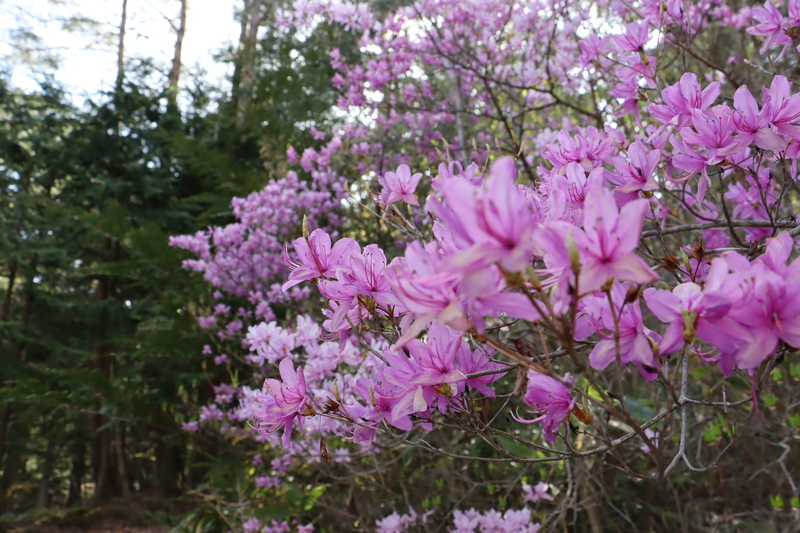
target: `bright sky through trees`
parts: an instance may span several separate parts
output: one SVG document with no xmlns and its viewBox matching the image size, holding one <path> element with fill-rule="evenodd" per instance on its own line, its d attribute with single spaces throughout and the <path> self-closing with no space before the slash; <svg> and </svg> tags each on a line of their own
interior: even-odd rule
<svg viewBox="0 0 800 533">
<path fill-rule="evenodd" d="M 48 54 L 57 58 L 60 64 L 54 78 L 67 86 L 77 102 L 111 85 L 115 77 L 117 36 L 122 6 L 122 0 L 66 0 L 60 3 L 49 0 L 4 0 L 0 5 L 0 57 L 4 57 L 12 71 L 11 81 L 14 86 L 31 89 L 48 69 L 36 64 L 36 60 L 45 58 Z M 217 80 L 225 77 L 226 65 L 212 61 L 211 56 L 235 40 L 238 30 L 234 17 L 234 5 L 232 1 L 192 0 L 189 4 L 186 34 L 183 49 L 183 64 L 190 69 L 199 66 L 209 71 L 207 79 Z M 125 44 L 127 58 L 151 58 L 167 67 L 172 57 L 175 35 L 167 19 L 172 19 L 176 24 L 180 3 L 176 0 L 128 0 L 128 27 Z M 20 42 L 23 32 L 30 36 L 25 42 L 27 51 L 23 53 L 13 45 Z M 76 30 L 69 31 L 70 20 L 85 19 Z"/>
</svg>

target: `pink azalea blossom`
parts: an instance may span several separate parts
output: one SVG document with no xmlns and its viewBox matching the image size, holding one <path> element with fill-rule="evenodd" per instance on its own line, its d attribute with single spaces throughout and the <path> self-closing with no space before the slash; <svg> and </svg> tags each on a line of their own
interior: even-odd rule
<svg viewBox="0 0 800 533">
<path fill-rule="evenodd" d="M 719 96 L 721 91 L 721 86 L 720 82 L 714 82 L 702 89 L 697 77 L 694 73 L 685 73 L 677 84 L 666 87 L 662 92 L 663 104 L 651 104 L 648 109 L 652 116 L 661 123 L 674 125 L 679 128 L 686 126 L 691 120 L 693 110 L 707 110 Z"/>
<path fill-rule="evenodd" d="M 401 163 L 396 172 L 387 172 L 383 177 L 379 178 L 379 183 L 383 186 L 384 191 L 381 197 L 381 202 L 385 207 L 397 201 L 402 200 L 411 205 L 418 206 L 419 204 L 415 192 L 418 185 L 422 177 L 422 173 L 416 173 L 412 175 L 409 166 Z"/>
<path fill-rule="evenodd" d="M 760 110 L 757 102 L 750 92 L 746 85 L 741 85 L 734 94 L 734 106 L 736 110 L 733 116 L 734 123 L 739 133 L 731 147 L 726 152 L 730 154 L 735 153 L 753 143 L 759 148 L 777 153 L 785 149 L 787 145 L 786 140 L 774 130 L 771 124 L 774 113 L 769 105 L 764 105 Z"/>
<path fill-rule="evenodd" d="M 628 149 L 628 160 L 618 157 L 614 159 L 614 165 L 616 172 L 611 179 L 620 186 L 615 191 L 622 193 L 634 193 L 639 191 L 648 192 L 656 190 L 660 187 L 655 179 L 655 171 L 661 159 L 661 152 L 657 150 L 649 150 L 641 141 L 636 141 Z"/>
<path fill-rule="evenodd" d="M 790 22 L 788 18 L 783 16 L 780 11 L 771 1 L 765 3 L 763 8 L 756 8 L 752 10 L 752 17 L 760 22 L 759 23 L 746 29 L 749 34 L 766 38 L 759 52 L 760 54 L 764 54 L 773 44 L 783 45 L 784 49 L 788 46 L 792 46 L 792 40 L 787 34 Z"/>
<path fill-rule="evenodd" d="M 462 251 L 449 260 L 451 271 L 467 271 L 481 268 L 492 263 L 500 263 L 504 269 L 514 273 L 523 270 L 532 258 L 533 235 L 540 217 L 532 203 L 515 184 L 517 174 L 514 160 L 506 157 L 498 160 L 492 165 L 490 174 L 483 188 L 476 188 L 465 180 L 450 180 L 442 185 L 444 202 L 428 201 L 428 209 L 449 228 Z"/>
<path fill-rule="evenodd" d="M 604 187 L 597 186 L 590 192 L 585 201 L 584 220 L 584 231 L 575 231 L 573 236 L 580 252 L 581 265 L 578 288 L 581 293 L 596 291 L 611 278 L 621 281 L 628 281 L 640 284 L 647 284 L 657 280 L 658 276 L 646 263 L 633 252 L 639 241 L 648 204 L 646 199 L 635 200 L 627 204 L 620 213 L 612 193 Z"/>
<path fill-rule="evenodd" d="M 535 503 L 543 500 L 552 502 L 553 498 L 547 491 L 551 488 L 550 484 L 543 482 L 539 482 L 533 487 L 526 483 L 522 483 L 523 497 L 524 500 L 530 502 Z"/>
<path fill-rule="evenodd" d="M 532 420 L 527 420 L 517 417 L 518 421 L 530 424 L 538 422 L 542 422 L 545 438 L 552 446 L 556 444 L 556 431 L 563 421 L 567 419 L 575 405 L 575 401 L 570 392 L 570 387 L 551 377 L 531 371 L 528 374 L 528 382 L 527 391 L 524 398 L 525 403 L 537 411 L 544 414 Z M 569 384 L 574 384 L 574 379 L 568 375 L 564 378 Z"/>
<path fill-rule="evenodd" d="M 587 297 L 581 302 L 584 314 L 578 321 L 575 334 L 576 340 L 582 340 L 594 332 L 602 339 L 595 346 L 589 356 L 589 362 L 594 369 L 603 370 L 610 364 L 618 360 L 621 365 L 635 364 L 646 379 L 651 380 L 657 377 L 659 346 L 661 338 L 645 327 L 639 302 L 626 303 L 627 285 L 616 284 L 610 292 L 615 310 L 613 314 L 607 295 L 598 294 Z M 619 329 L 619 340 L 614 339 L 618 323 Z M 675 351 L 673 346 L 668 346 L 669 352 Z"/>
<path fill-rule="evenodd" d="M 262 400 L 263 409 L 259 418 L 261 432 L 272 433 L 284 427 L 282 443 L 284 447 L 288 449 L 291 438 L 294 420 L 298 420 L 300 429 L 302 429 L 304 419 L 300 412 L 305 410 L 308 399 L 306 391 L 306 383 L 302 367 L 295 369 L 291 360 L 287 358 L 281 361 L 279 368 L 282 381 L 269 378 L 265 380 L 264 385 L 265 394 Z"/>
<path fill-rule="evenodd" d="M 292 270 L 287 281 L 282 287 L 283 292 L 302 282 L 322 277 L 334 277 L 335 269 L 348 261 L 351 253 L 359 249 L 358 244 L 352 239 L 341 239 L 331 246 L 331 236 L 321 229 L 316 229 L 306 238 L 298 238 L 293 243 L 294 249 L 298 256 L 300 262 L 294 262 L 290 260 L 287 253 L 284 254 L 285 262 Z"/>
</svg>

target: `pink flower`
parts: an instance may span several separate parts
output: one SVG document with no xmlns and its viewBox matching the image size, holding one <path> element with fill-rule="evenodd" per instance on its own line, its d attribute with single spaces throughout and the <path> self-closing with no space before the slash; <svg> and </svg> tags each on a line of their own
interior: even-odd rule
<svg viewBox="0 0 800 533">
<path fill-rule="evenodd" d="M 625 34 L 614 35 L 613 39 L 621 51 L 638 53 L 643 51 L 645 45 L 649 39 L 648 33 L 649 25 L 649 21 L 639 21 L 627 25 Z"/>
<path fill-rule="evenodd" d="M 550 484 L 543 482 L 539 482 L 533 487 L 526 483 L 522 483 L 523 499 L 526 501 L 534 503 L 543 500 L 552 501 L 553 497 L 546 492 L 551 488 Z"/>
<path fill-rule="evenodd" d="M 647 107 L 653 118 L 664 124 L 670 123 L 675 125 L 679 128 L 686 126 L 690 122 L 693 110 L 706 110 L 718 98 L 721 91 L 721 86 L 719 82 L 714 82 L 702 89 L 697 77 L 694 73 L 684 73 L 678 83 L 665 88 L 662 92 L 663 104 L 653 104 Z"/>
<path fill-rule="evenodd" d="M 429 200 L 428 208 L 452 233 L 461 251 L 449 260 L 449 270 L 456 272 L 479 269 L 491 263 L 500 263 L 506 271 L 515 272 L 522 271 L 532 258 L 533 234 L 538 225 L 540 218 L 533 204 L 515 184 L 517 174 L 514 160 L 505 156 L 492 165 L 490 175 L 483 188 L 476 188 L 466 180 L 449 180 L 442 185 L 444 202 Z"/>
<path fill-rule="evenodd" d="M 294 262 L 289 259 L 288 253 L 284 253 L 284 260 L 292 271 L 289 276 L 289 280 L 281 288 L 285 291 L 303 281 L 311 280 L 321 277 L 334 277 L 336 267 L 346 264 L 351 253 L 358 250 L 359 246 L 353 239 L 340 239 L 335 245 L 331 246 L 331 237 L 321 229 L 316 229 L 306 238 L 298 238 L 293 243 L 294 249 L 299 258 L 299 262 Z"/>
<path fill-rule="evenodd" d="M 775 355 L 780 340 L 793 347 L 800 347 L 800 260 L 796 260 L 788 266 L 784 264 L 793 248 L 793 240 L 787 233 L 767 240 L 767 253 L 751 263 L 739 254 L 729 252 L 713 260 L 706 279 L 706 290 L 719 292 L 726 295 L 734 305 L 727 315 L 738 323 L 738 327 L 718 328 L 716 335 L 709 343 L 721 349 L 719 368 L 726 375 L 730 375 L 734 368 L 750 370 L 756 368 L 768 358 Z"/>
<path fill-rule="evenodd" d="M 788 143 L 770 127 L 774 112 L 768 104 L 761 109 L 745 84 L 734 93 L 734 106 L 736 110 L 733 116 L 733 121 L 739 133 L 734 142 L 726 153 L 733 154 L 753 143 L 759 148 L 777 153 L 785 149 Z"/>
<path fill-rule="evenodd" d="M 411 205 L 419 206 L 415 191 L 422 177 L 422 173 L 416 173 L 412 175 L 408 165 L 403 164 L 398 167 L 397 172 L 387 172 L 383 177 L 379 178 L 379 182 L 384 188 L 384 192 L 381 197 L 381 202 L 385 207 L 397 201 L 402 200 Z"/>
<path fill-rule="evenodd" d="M 633 251 L 638 245 L 648 204 L 646 199 L 635 200 L 627 204 L 621 214 L 612 193 L 607 189 L 599 185 L 591 190 L 585 201 L 584 220 L 584 231 L 573 231 L 573 236 L 580 252 L 581 266 L 578 289 L 582 293 L 596 291 L 611 278 L 621 281 L 630 281 L 637 284 L 646 284 L 658 280 L 658 275 L 640 258 Z"/>
<path fill-rule="evenodd" d="M 615 191 L 622 193 L 634 193 L 640 191 L 652 191 L 657 190 L 659 186 L 655 178 L 655 172 L 661 158 L 661 152 L 657 150 L 648 150 L 641 141 L 636 141 L 628 148 L 628 161 L 621 157 L 615 158 L 614 163 L 616 173 L 611 179 L 620 185 Z"/>
<path fill-rule="evenodd" d="M 353 287 L 358 294 L 373 297 L 379 303 L 386 305 L 397 305 L 397 300 L 393 295 L 387 278 L 384 273 L 387 265 L 385 253 L 379 246 L 372 244 L 365 247 L 363 253 L 351 252 L 350 265 L 354 282 Z"/>
<path fill-rule="evenodd" d="M 405 257 L 395 260 L 386 271 L 390 285 L 401 304 L 413 314 L 413 321 L 405 324 L 404 333 L 395 346 L 400 347 L 415 337 L 435 319 L 444 324 L 458 331 L 467 331 L 471 324 L 455 294 L 455 280 L 438 276 L 441 262 L 441 250 L 439 244 L 435 242 L 428 243 L 424 248 L 420 241 L 413 241 L 406 250 Z"/>
<path fill-rule="evenodd" d="M 691 115 L 692 127 L 685 127 L 680 130 L 682 141 L 676 136 L 672 136 L 671 140 L 674 150 L 672 163 L 676 169 L 684 171 L 680 177 L 669 176 L 670 181 L 680 183 L 700 172 L 701 176 L 698 186 L 697 202 L 702 202 L 705 194 L 710 184 L 710 179 L 707 172 L 709 167 L 717 165 L 734 152 L 737 138 L 733 137 L 734 130 L 732 120 L 732 114 L 728 106 L 717 106 L 707 111 L 692 110 Z"/>
<path fill-rule="evenodd" d="M 264 385 L 265 397 L 261 398 L 263 408 L 259 421 L 265 426 L 260 430 L 265 433 L 272 433 L 283 427 L 284 431 L 282 442 L 285 448 L 289 447 L 294 421 L 297 417 L 301 430 L 303 425 L 303 418 L 300 411 L 305 410 L 305 406 L 308 399 L 306 391 L 306 383 L 302 367 L 298 367 L 296 371 L 291 360 L 287 358 L 282 360 L 279 366 L 282 381 L 266 378 Z"/>
<path fill-rule="evenodd" d="M 581 340 L 589 336 L 593 330 L 601 339 L 590 353 L 589 362 L 594 369 L 602 370 L 619 358 L 619 363 L 623 365 L 634 363 L 646 379 L 651 380 L 657 377 L 658 362 L 656 358 L 658 351 L 658 343 L 661 339 L 644 326 L 641 308 L 638 302 L 626 303 L 627 285 L 615 284 L 610 293 L 616 311 L 612 313 L 608 297 L 600 294 L 590 296 L 582 300 L 584 315 L 579 319 L 575 334 L 576 340 Z M 617 353 L 617 342 L 614 337 L 619 323 L 619 353 Z M 613 319 L 616 313 L 617 320 Z"/>
<path fill-rule="evenodd" d="M 465 375 L 475 373 L 498 369 L 505 365 L 493 362 L 480 350 L 470 350 L 466 343 L 463 342 L 458 354 L 458 361 L 457 366 Z M 505 372 L 502 373 L 492 374 L 470 378 L 466 382 L 467 386 L 473 388 L 485 396 L 493 398 L 497 395 L 494 390 L 487 385 L 494 382 L 505 376 Z"/>
<path fill-rule="evenodd" d="M 524 398 L 525 403 L 543 414 L 532 420 L 526 420 L 519 417 L 515 417 L 518 421 L 529 424 L 541 422 L 545 433 L 545 437 L 548 443 L 555 446 L 556 440 L 555 432 L 563 421 L 569 417 L 571 411 L 575 405 L 575 401 L 570 392 L 570 387 L 551 377 L 531 371 L 528 375 L 528 383 L 527 392 Z M 563 379 L 573 385 L 575 380 L 568 375 Z"/>
<path fill-rule="evenodd" d="M 784 47 L 792 45 L 792 40 L 786 33 L 789 28 L 789 19 L 783 16 L 777 7 L 770 2 L 766 2 L 763 8 L 756 8 L 752 10 L 752 17 L 760 22 L 759 23 L 746 29 L 747 33 L 756 36 L 767 37 L 758 53 L 763 54 L 774 44 L 784 45 Z"/>
<path fill-rule="evenodd" d="M 662 353 L 669 353 L 682 349 L 684 340 L 696 337 L 712 345 L 717 345 L 722 341 L 724 347 L 731 344 L 724 340 L 724 332 L 733 333 L 736 324 L 725 318 L 731 307 L 731 302 L 721 294 L 715 293 L 704 294 L 700 286 L 694 283 L 683 283 L 674 288 L 672 292 L 651 288 L 644 290 L 643 296 L 651 312 L 662 322 L 669 324 L 665 338 L 675 342 L 669 352 L 662 348 Z M 723 339 L 718 337 L 723 333 Z"/>
<path fill-rule="evenodd" d="M 794 125 L 800 121 L 800 94 L 791 95 L 790 90 L 791 85 L 788 81 L 786 77 L 778 75 L 774 77 L 769 89 L 763 88 L 765 101 L 772 112 L 771 124 L 781 135 L 794 139 L 796 143 L 800 136 L 800 126 Z"/>
<path fill-rule="evenodd" d="M 244 521 L 243 527 L 245 533 L 253 533 L 257 531 L 260 526 L 260 521 L 256 518 L 251 518 L 245 522 Z"/>
</svg>

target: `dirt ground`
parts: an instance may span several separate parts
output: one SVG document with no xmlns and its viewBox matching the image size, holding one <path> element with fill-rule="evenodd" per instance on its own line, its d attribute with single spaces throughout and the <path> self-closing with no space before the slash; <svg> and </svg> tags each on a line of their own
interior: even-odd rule
<svg viewBox="0 0 800 533">
<path fill-rule="evenodd" d="M 67 509 L 53 510 L 42 516 L 24 520 L 11 524 L 8 533 L 168 533 L 172 527 L 165 524 L 170 515 L 178 514 L 175 509 L 165 509 L 163 501 L 148 499 L 112 502 L 101 506 L 90 506 Z M 4 533 L 1 524 L 0 533 Z"/>
</svg>

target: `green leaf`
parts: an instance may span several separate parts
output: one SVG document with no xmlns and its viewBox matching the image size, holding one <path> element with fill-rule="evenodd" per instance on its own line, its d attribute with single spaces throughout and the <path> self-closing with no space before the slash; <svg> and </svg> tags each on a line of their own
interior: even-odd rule
<svg viewBox="0 0 800 533">
<path fill-rule="evenodd" d="M 304 495 L 304 501 L 302 511 L 306 512 L 310 511 L 313 507 L 316 501 L 323 495 L 327 488 L 327 485 L 320 485 L 315 487 L 309 491 Z"/>
<path fill-rule="evenodd" d="M 637 419 L 642 421 L 651 419 L 655 416 L 655 412 L 651 408 L 641 401 L 635 398 L 625 395 L 625 402 L 628 409 L 629 413 Z"/>
<path fill-rule="evenodd" d="M 711 422 L 704 431 L 704 440 L 707 442 L 711 442 L 716 440 L 722 435 L 722 431 L 719 422 Z"/>
</svg>

